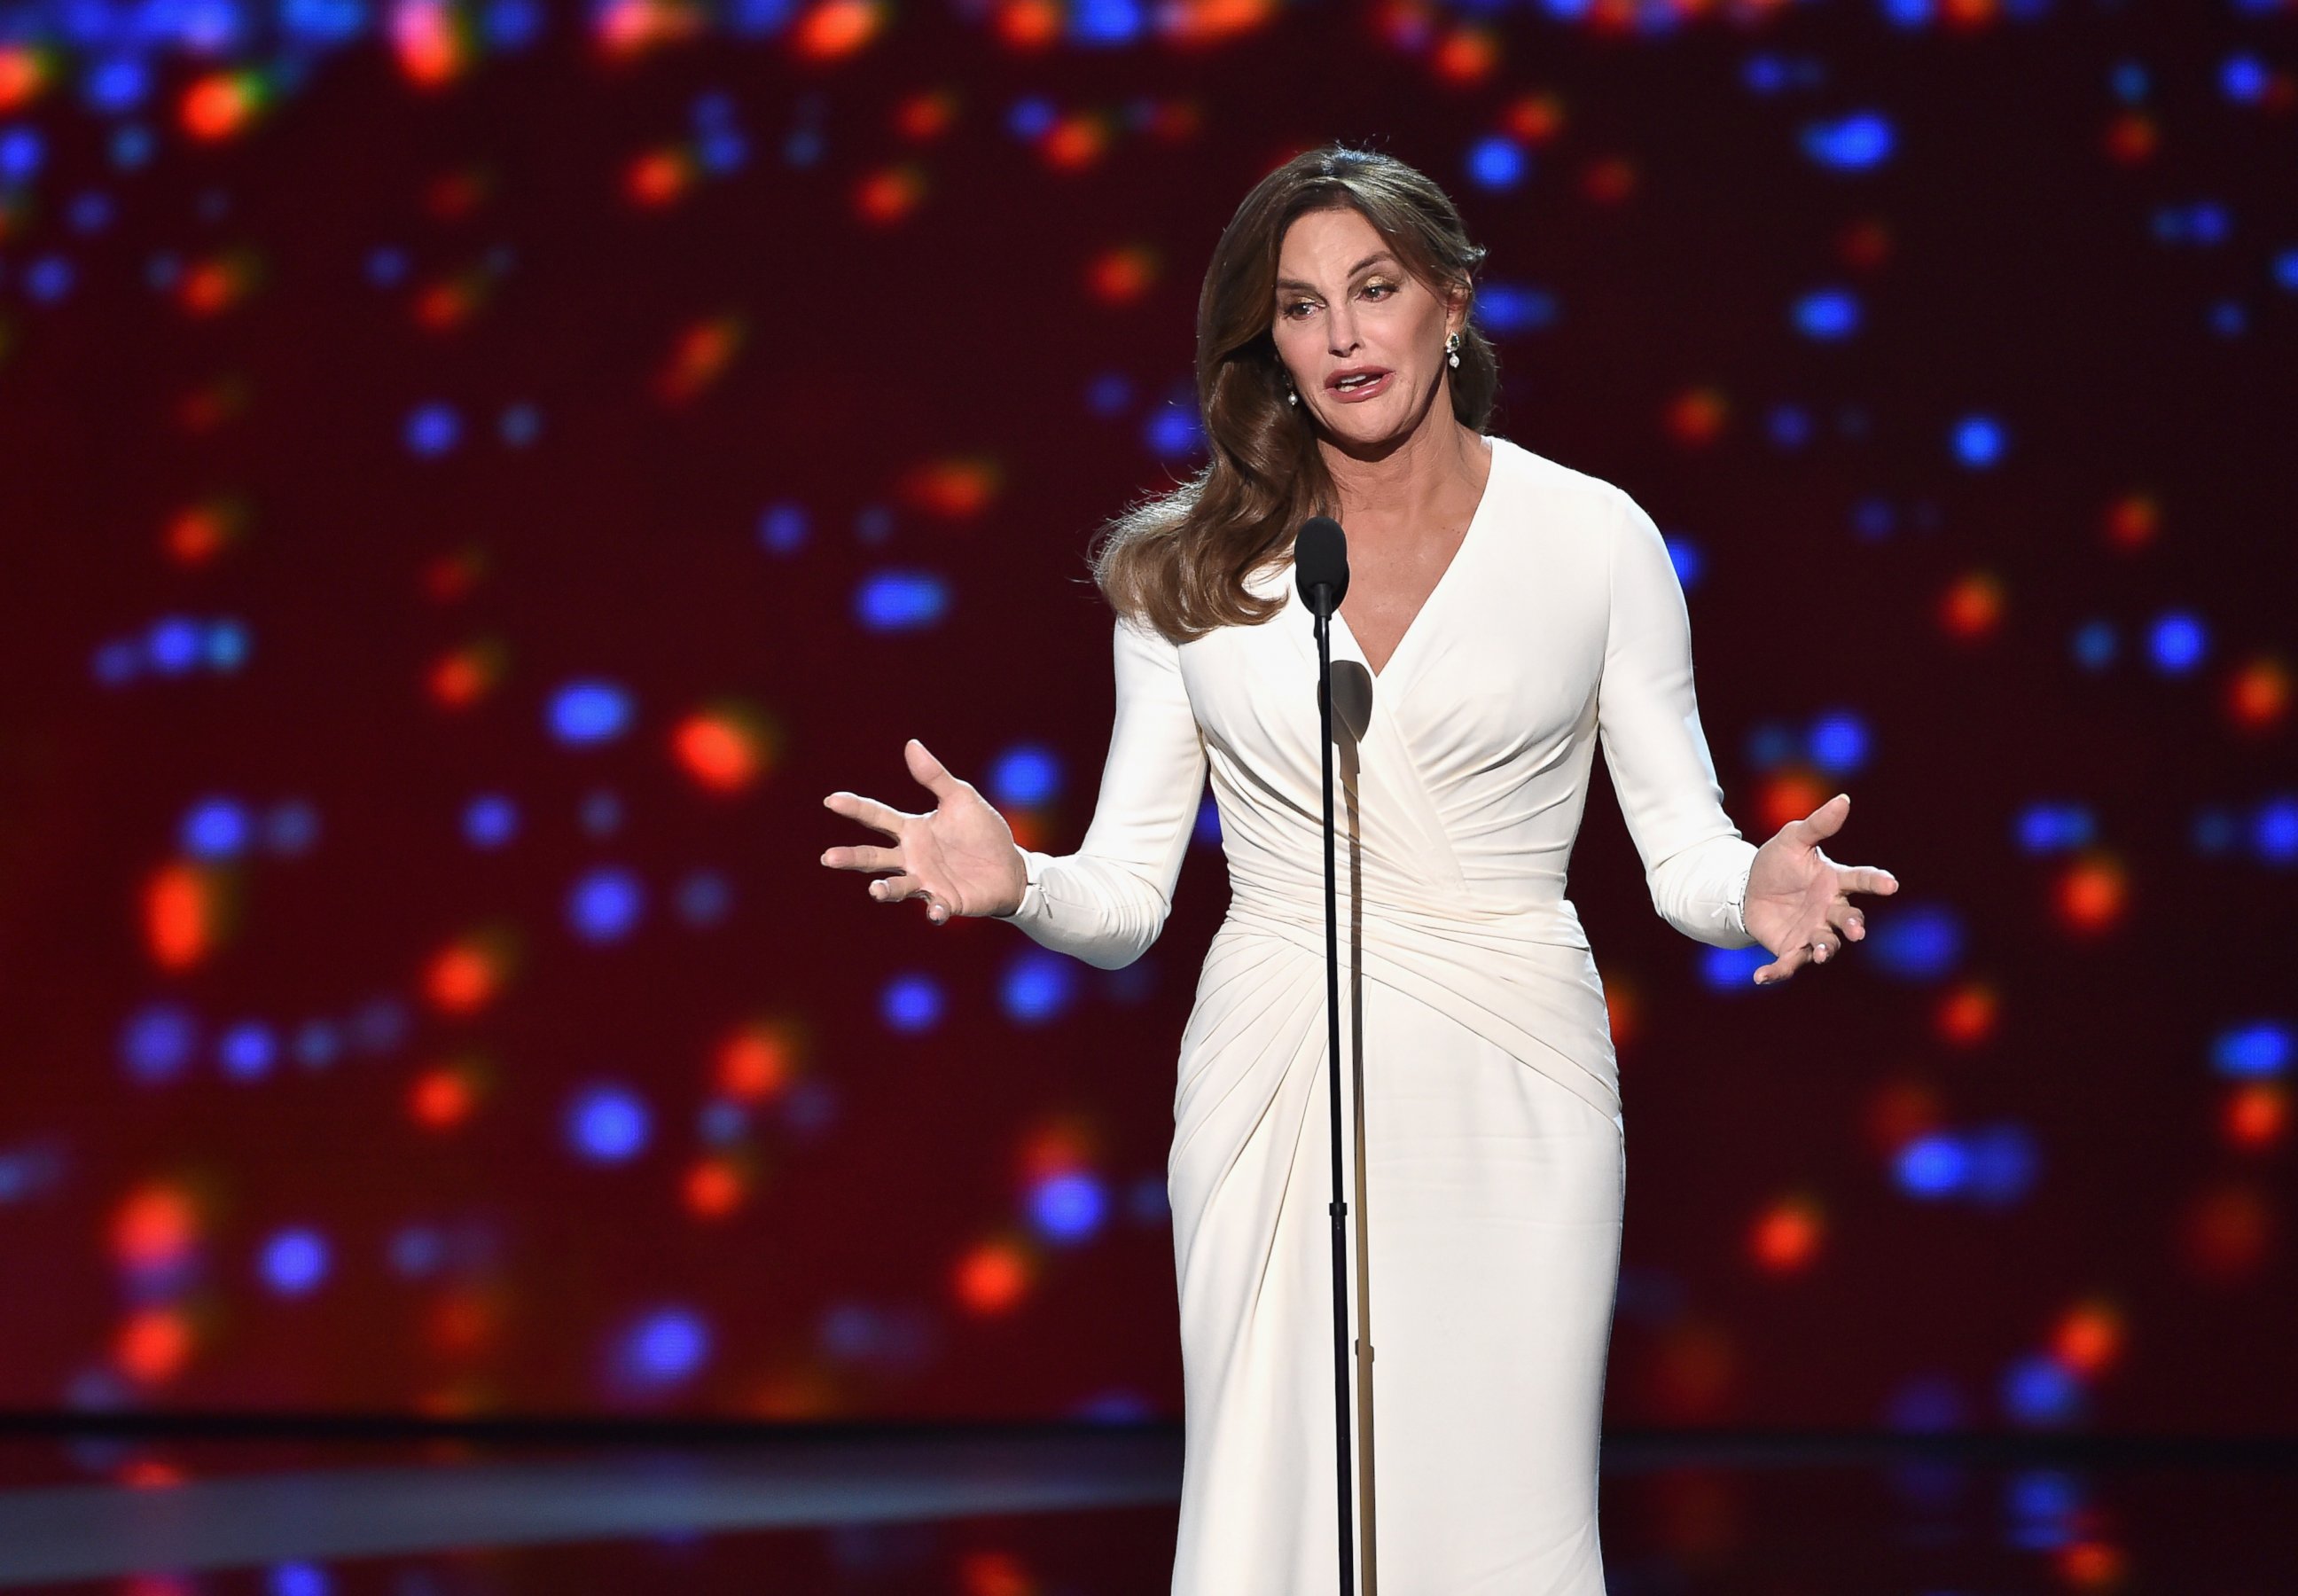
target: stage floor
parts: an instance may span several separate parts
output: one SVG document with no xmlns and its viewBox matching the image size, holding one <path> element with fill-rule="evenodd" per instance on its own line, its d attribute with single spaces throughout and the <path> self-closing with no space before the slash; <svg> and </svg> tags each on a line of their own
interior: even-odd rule
<svg viewBox="0 0 2298 1596">
<path fill-rule="evenodd" d="M 486 1592 L 872 1593 L 876 1596 L 1150 1596 L 1167 1590 L 1182 1450 L 1176 1427 L 1101 1427 L 821 1434 L 600 1442 L 195 1435 L 29 1435 L 0 1442 L 0 1589 L 147 1596 L 478 1596 Z M 2000 1596 L 2004 1592 L 2173 1591 L 2183 1596 L 2253 1596 L 2298 1589 L 2298 1450 L 2286 1445 L 2087 1443 L 2068 1440 L 1608 1435 L 1601 1510 L 1612 1596 L 1760 1592 L 1767 1596 Z"/>
</svg>

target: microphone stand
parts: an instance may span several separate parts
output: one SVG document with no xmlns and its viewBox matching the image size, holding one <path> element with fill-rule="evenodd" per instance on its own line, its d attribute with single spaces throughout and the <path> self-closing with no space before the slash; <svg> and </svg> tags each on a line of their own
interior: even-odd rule
<svg viewBox="0 0 2298 1596">
<path fill-rule="evenodd" d="M 1332 1195 L 1329 1205 L 1334 1311 L 1333 1351 L 1335 1381 L 1340 1596 L 1354 1596 L 1356 1579 L 1350 1400 L 1346 1228 L 1341 1097 L 1341 1038 L 1331 622 L 1349 586 L 1346 535 L 1337 521 L 1318 515 L 1303 524 L 1294 542 L 1295 583 L 1313 618 L 1318 659 L 1318 695 L 1320 718 Z M 1372 1456 L 1369 1313 L 1366 1314 L 1358 1383 L 1362 1401 L 1367 1464 Z M 1372 1489 L 1365 1482 L 1367 1596 L 1377 1588 L 1372 1530 Z M 1358 1101 L 1360 1207 L 1364 1155 L 1362 1083 L 1360 1071 Z M 1368 1309 L 1366 1276 L 1360 1271 L 1360 1303 Z"/>
<path fill-rule="evenodd" d="M 1335 817 L 1329 608 L 1314 609 L 1314 629 L 1318 657 L 1318 698 L 1321 728 L 1323 827 L 1332 1187 L 1331 1217 L 1340 1588 L 1342 1596 L 1352 1596 L 1354 1589 L 1352 1440 L 1349 1421 L 1348 1333 L 1345 1232 L 1347 1204 L 1343 1197 L 1343 1164 L 1340 1084 L 1341 1039 L 1335 847 Z M 1318 583 L 1319 596 L 1331 592 L 1327 584 Z"/>
</svg>

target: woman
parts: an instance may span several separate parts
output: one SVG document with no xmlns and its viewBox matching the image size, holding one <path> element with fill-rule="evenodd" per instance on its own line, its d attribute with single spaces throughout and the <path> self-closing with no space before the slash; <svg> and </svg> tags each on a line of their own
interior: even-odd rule
<svg viewBox="0 0 2298 1596">
<path fill-rule="evenodd" d="M 1819 849 L 1848 811 L 1841 794 L 1757 848 L 1728 820 L 1695 705 L 1686 605 L 1656 525 L 1621 490 L 1483 432 L 1496 389 L 1494 353 L 1469 320 L 1479 250 L 1437 186 L 1391 157 L 1334 147 L 1294 159 L 1252 190 L 1219 240 L 1199 302 L 1198 390 L 1212 459 L 1196 479 L 1118 520 L 1095 556 L 1095 576 L 1115 608 L 1116 717 L 1095 817 L 1075 855 L 1019 850 L 998 814 L 913 740 L 905 755 L 938 806 L 915 815 L 845 792 L 825 803 L 893 840 L 828 850 L 825 865 L 873 872 L 878 901 L 923 900 L 935 924 L 959 914 L 1006 918 L 1044 945 L 1112 969 L 1137 958 L 1159 933 L 1210 771 L 1234 897 L 1207 955 L 1180 1051 L 1170 1170 L 1184 1357 L 1187 1446 L 1173 1589 L 1178 1596 L 1279 1596 L 1334 1589 L 1337 1573 L 1319 728 L 1310 624 L 1290 573 L 1291 539 L 1309 515 L 1331 514 L 1348 529 L 1352 575 L 1333 637 L 1346 1047 L 1363 1070 L 1363 1142 L 1346 1103 L 1370 1246 L 1349 1288 L 1369 1322 L 1375 1476 L 1359 1471 L 1360 1555 L 1395 1596 L 1601 1596 L 1597 1443 L 1624 1204 L 1624 1127 L 1602 987 L 1565 880 L 1599 741 L 1661 916 L 1698 941 L 1770 951 L 1755 980 L 1781 981 L 1864 935 L 1851 894 L 1896 891 L 1888 872 L 1837 865 Z"/>
</svg>

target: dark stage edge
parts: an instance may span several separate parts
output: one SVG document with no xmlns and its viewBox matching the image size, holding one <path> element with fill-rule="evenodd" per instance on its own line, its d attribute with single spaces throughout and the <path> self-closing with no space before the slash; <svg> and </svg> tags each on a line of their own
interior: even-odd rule
<svg viewBox="0 0 2298 1596">
<path fill-rule="evenodd" d="M 77 1453 L 82 1474 L 155 1445 L 202 1458 L 160 1483 L 133 1477 L 62 1483 L 63 1467 L 0 1491 L 0 1589 L 111 1579 L 157 1569 L 192 1575 L 294 1562 L 327 1563 L 482 1547 L 512 1548 L 644 1538 L 1082 1513 L 1177 1501 L 1183 1440 L 1178 1425 L 810 1426 L 504 1419 L 472 1422 L 281 1416 L 95 1416 L 0 1415 L 0 1444 Z M 1641 1432 L 1607 1434 L 1601 1459 L 1607 1478 L 1672 1469 L 1872 1468 L 1934 1462 L 1973 1467 L 2298 1473 L 2298 1440 Z M 348 1463 L 383 1452 L 397 1461 Z"/>
</svg>

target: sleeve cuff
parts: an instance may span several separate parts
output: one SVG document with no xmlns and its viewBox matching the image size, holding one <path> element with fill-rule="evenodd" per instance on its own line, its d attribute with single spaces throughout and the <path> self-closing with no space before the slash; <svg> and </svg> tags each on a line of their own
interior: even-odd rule
<svg viewBox="0 0 2298 1596">
<path fill-rule="evenodd" d="M 1043 870 L 1051 856 L 1042 852 L 1020 848 L 1025 868 L 1026 889 L 1018 906 L 1011 914 L 991 917 L 1013 922 L 1036 920 L 1043 914 L 1044 895 L 1039 882 Z"/>
</svg>

